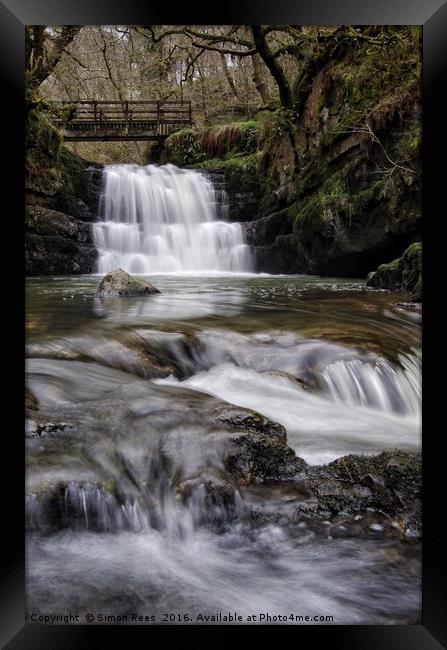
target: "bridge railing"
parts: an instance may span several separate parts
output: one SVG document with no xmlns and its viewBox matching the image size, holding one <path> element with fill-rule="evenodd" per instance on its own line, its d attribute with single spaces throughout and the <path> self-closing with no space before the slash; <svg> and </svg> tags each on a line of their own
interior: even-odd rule
<svg viewBox="0 0 447 650">
<path fill-rule="evenodd" d="M 147 100 L 113 101 L 105 100 L 82 100 L 74 101 L 66 100 L 54 103 L 60 114 L 55 117 L 55 122 L 62 128 L 70 132 L 77 132 L 79 139 L 82 139 L 82 132 L 89 134 L 111 134 L 116 133 L 127 134 L 139 132 L 152 133 L 154 137 L 164 137 L 176 128 L 193 125 L 191 102 Z M 61 116 L 65 109 L 65 117 Z"/>
</svg>

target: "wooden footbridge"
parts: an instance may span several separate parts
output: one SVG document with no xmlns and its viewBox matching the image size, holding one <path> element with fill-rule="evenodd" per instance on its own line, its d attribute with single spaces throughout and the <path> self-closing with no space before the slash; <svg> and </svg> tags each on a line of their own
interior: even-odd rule
<svg viewBox="0 0 447 650">
<path fill-rule="evenodd" d="M 193 124 L 192 117 L 191 102 L 139 100 L 135 101 L 80 100 L 56 102 L 57 116 L 54 121 L 64 131 L 64 140 L 69 141 L 162 141 L 174 131 L 189 126 Z"/>
</svg>

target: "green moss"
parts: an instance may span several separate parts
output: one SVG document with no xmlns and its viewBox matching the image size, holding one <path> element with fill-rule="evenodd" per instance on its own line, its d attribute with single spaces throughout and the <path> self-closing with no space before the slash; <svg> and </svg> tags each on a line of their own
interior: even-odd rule
<svg viewBox="0 0 447 650">
<path fill-rule="evenodd" d="M 259 157 L 256 153 L 254 154 L 245 155 L 235 154 L 234 156 L 223 159 L 218 158 L 208 159 L 190 166 L 193 168 L 212 169 L 224 169 L 229 170 L 234 169 L 255 172 L 258 162 Z"/>
<path fill-rule="evenodd" d="M 318 191 L 312 193 L 302 202 L 296 202 L 296 221 L 302 224 L 309 220 L 320 223 L 324 219 L 324 215 L 330 215 L 336 216 L 341 212 L 350 214 L 363 203 L 367 202 L 371 194 L 374 190 L 369 188 L 355 196 L 350 192 L 342 173 L 338 173 L 331 176 L 323 183 Z M 306 181 L 304 181 L 298 191 L 303 193 Z"/>
<path fill-rule="evenodd" d="M 404 256 L 407 256 L 408 258 L 413 257 L 419 257 L 422 253 L 422 244 L 419 242 L 411 244 L 404 253 Z"/>
<path fill-rule="evenodd" d="M 389 263 L 383 264 L 378 267 L 378 270 L 383 271 L 381 272 L 392 271 L 396 270 L 400 267 L 401 258 L 398 258 Z"/>
<path fill-rule="evenodd" d="M 256 120 L 238 122 L 197 129 L 183 129 L 172 134 L 165 142 L 166 155 L 168 159 L 179 164 L 197 164 L 213 159 L 226 160 L 238 155 L 245 156 L 256 152 L 258 144 L 258 130 Z"/>
<path fill-rule="evenodd" d="M 327 466 L 329 470 L 338 477 L 354 482 L 362 482 L 365 476 L 370 475 L 383 475 L 392 488 L 413 488 L 416 484 L 420 487 L 421 473 L 421 455 L 416 452 L 406 452 L 395 449 L 394 451 L 385 451 L 376 456 L 358 455 L 348 455 L 334 461 Z"/>
<path fill-rule="evenodd" d="M 25 165 L 28 176 L 33 177 L 37 177 L 43 180 L 41 176 L 49 180 L 56 179 L 58 175 L 57 164 L 62 142 L 62 137 L 58 130 L 52 125 L 48 117 L 37 103 L 28 105 L 28 111 L 26 117 L 26 141 L 25 139 L 26 152 Z"/>
<path fill-rule="evenodd" d="M 330 112 L 330 119 L 323 140 L 323 146 L 329 147 L 339 140 L 345 138 L 345 133 L 354 127 L 364 126 L 367 122 L 380 130 L 388 124 L 401 118 L 405 105 L 417 91 L 417 85 L 420 78 L 421 67 L 420 46 L 420 30 L 416 28 L 403 28 L 398 39 L 389 47 L 375 48 L 365 45 L 353 48 L 340 60 L 333 60 L 326 71 L 327 89 L 325 96 L 326 104 Z M 417 154 L 420 138 L 414 131 L 420 127 L 419 116 L 413 116 L 414 126 L 406 120 L 405 130 L 406 134 L 402 134 L 402 148 L 406 151 L 401 151 L 397 158 L 403 160 L 410 158 L 409 153 Z"/>
<path fill-rule="evenodd" d="M 59 199 L 59 206 L 62 211 L 73 203 L 73 197 L 85 200 L 89 193 L 88 180 L 87 176 L 85 172 L 87 163 L 75 153 L 63 146 L 60 150 L 56 165 L 58 174 L 58 180 L 57 187 Z"/>
<path fill-rule="evenodd" d="M 188 166 L 196 169 L 225 170 L 225 179 L 232 191 L 236 192 L 252 192 L 259 193 L 259 179 L 258 175 L 259 153 L 255 153 L 244 156 L 237 154 L 230 158 L 224 159 L 215 158 L 206 160 Z"/>
</svg>

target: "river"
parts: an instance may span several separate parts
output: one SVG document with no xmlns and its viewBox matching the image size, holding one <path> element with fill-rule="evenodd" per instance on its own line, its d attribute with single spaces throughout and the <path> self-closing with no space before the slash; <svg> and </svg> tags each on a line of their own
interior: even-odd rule
<svg viewBox="0 0 447 650">
<path fill-rule="evenodd" d="M 275 485 L 238 489 L 230 514 L 220 502 L 208 507 L 200 483 L 186 502 L 178 498 L 176 486 L 209 472 L 227 479 L 222 458 L 224 437 L 210 414 L 223 402 L 255 410 L 286 427 L 288 445 L 310 465 L 324 464 L 349 453 L 377 453 L 384 449 L 420 449 L 420 400 L 421 344 L 420 312 L 400 306 L 405 296 L 365 289 L 364 280 L 203 272 L 197 273 L 153 273 L 147 277 L 162 294 L 139 298 L 100 298 L 95 295 L 100 276 L 28 278 L 27 283 L 27 385 L 39 402 L 39 417 L 53 426 L 27 437 L 27 613 L 64 612 L 108 614 L 111 622 L 139 622 L 125 617 L 153 616 L 152 622 L 179 623 L 204 622 L 196 617 L 236 612 L 243 617 L 266 615 L 330 616 L 333 623 L 412 623 L 420 620 L 420 544 L 386 535 L 373 521 L 362 536 L 345 538 L 316 534 L 298 517 L 246 517 L 254 501 L 263 512 L 279 513 L 291 500 Z M 48 513 L 45 498 L 59 489 L 61 519 L 55 522 Z"/>
</svg>

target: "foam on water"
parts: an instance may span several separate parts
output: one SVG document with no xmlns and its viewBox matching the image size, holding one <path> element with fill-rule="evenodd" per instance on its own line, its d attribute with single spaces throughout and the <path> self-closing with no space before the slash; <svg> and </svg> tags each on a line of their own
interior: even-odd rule
<svg viewBox="0 0 447 650">
<path fill-rule="evenodd" d="M 286 427 L 288 443 L 298 455 L 311 464 L 326 463 L 348 453 L 377 453 L 385 449 L 418 449 L 420 445 L 420 414 L 416 407 L 420 378 L 411 385 L 405 373 L 390 366 L 390 371 L 394 376 L 394 383 L 384 381 L 382 385 L 369 367 L 364 372 L 366 376 L 363 381 L 365 394 L 371 391 L 373 398 L 382 397 L 377 405 L 373 400 L 354 400 L 350 392 L 355 378 L 344 370 L 351 362 L 340 361 L 342 372 L 337 375 L 333 367 L 325 372 L 331 379 L 332 394 L 307 390 L 297 385 L 295 381 L 286 377 L 239 367 L 231 363 L 223 363 L 204 372 L 200 372 L 182 382 L 183 386 L 210 394 L 242 407 L 254 409 Z M 395 396 L 399 397 L 407 392 L 409 397 L 407 409 L 402 412 L 398 408 L 402 403 L 398 400 L 396 408 L 393 402 Z M 155 381 L 160 384 L 176 384 L 181 383 L 173 377 Z"/>
<path fill-rule="evenodd" d="M 106 273 L 118 267 L 124 268 L 128 272 L 141 274 L 174 272 L 225 272 L 244 273 L 254 271 L 250 249 L 245 243 L 240 224 L 218 220 L 216 195 L 212 184 L 204 174 L 195 171 L 180 169 L 171 164 L 162 166 L 149 165 L 145 167 L 125 164 L 106 166 L 104 170 L 104 192 L 101 203 L 101 221 L 94 223 L 94 239 L 98 252 L 98 273 Z"/>
</svg>

